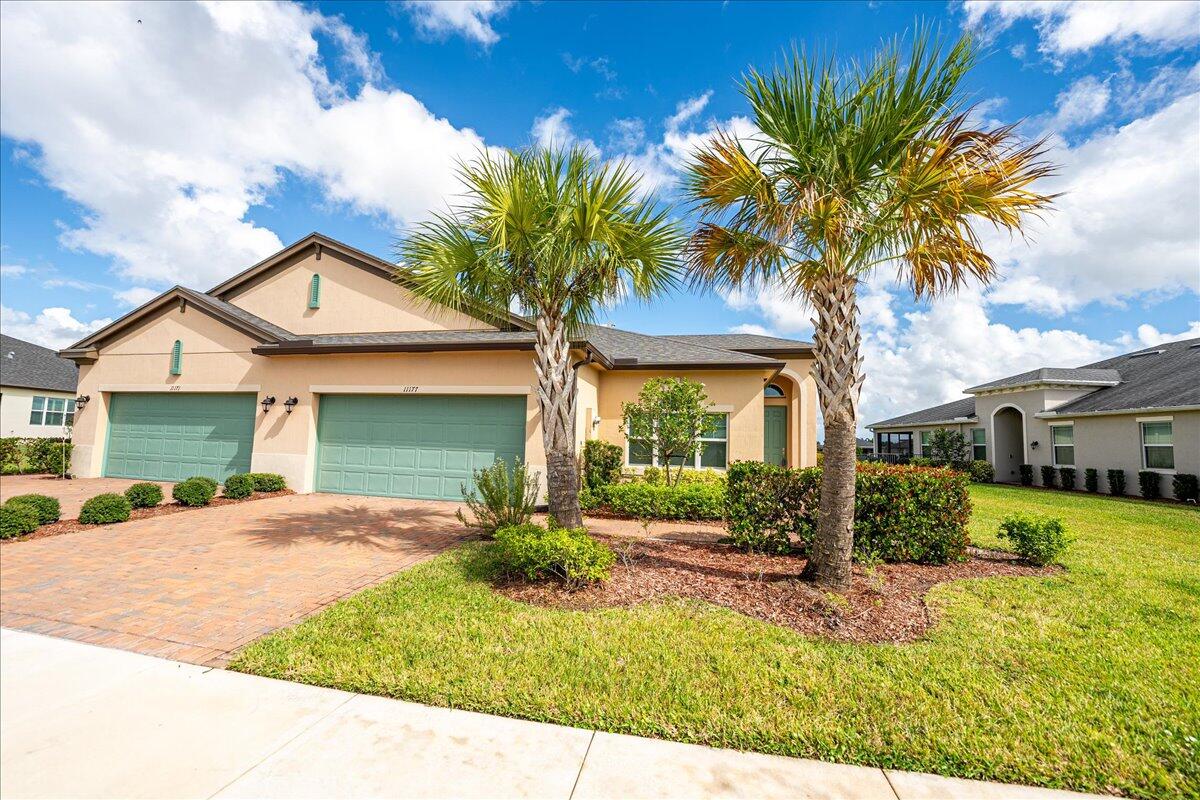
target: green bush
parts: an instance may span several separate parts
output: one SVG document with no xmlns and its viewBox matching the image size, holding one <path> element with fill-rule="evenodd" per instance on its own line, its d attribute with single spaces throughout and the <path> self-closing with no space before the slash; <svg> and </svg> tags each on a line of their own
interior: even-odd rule
<svg viewBox="0 0 1200 800">
<path fill-rule="evenodd" d="M 480 529 L 487 535 L 494 534 L 499 528 L 522 525 L 529 522 L 534 510 L 539 490 L 539 472 L 529 473 L 526 466 L 518 458 L 511 468 L 505 460 L 497 458 L 492 465 L 484 469 L 473 471 L 474 485 L 470 490 L 465 483 L 460 486 L 464 500 L 475 519 L 469 522 L 460 509 L 455 514 L 466 526 Z"/>
<path fill-rule="evenodd" d="M 201 476 L 196 476 L 175 484 L 172 490 L 174 500 L 186 506 L 197 507 L 208 505 L 214 497 L 216 490 L 216 482 Z"/>
<path fill-rule="evenodd" d="M 0 467 L 8 468 L 10 467 L 14 468 L 14 472 L 19 470 L 22 453 L 21 442 L 22 440 L 18 437 L 0 437 Z"/>
<path fill-rule="evenodd" d="M 1076 471 L 1074 467 L 1059 467 L 1058 472 L 1060 487 L 1065 490 L 1074 490 L 1076 485 Z"/>
<path fill-rule="evenodd" d="M 585 488 L 580 491 L 579 497 L 580 505 L 582 511 L 592 511 L 602 506 L 603 502 L 603 490 L 596 492 Z"/>
<path fill-rule="evenodd" d="M 1040 474 L 1043 487 L 1048 488 L 1053 488 L 1056 484 L 1057 471 L 1053 466 L 1045 465 L 1040 466 Z"/>
<path fill-rule="evenodd" d="M 157 506 L 163 499 L 163 490 L 158 484 L 147 482 L 135 483 L 126 489 L 124 494 L 133 508 L 148 508 Z"/>
<path fill-rule="evenodd" d="M 857 465 L 854 535 L 854 553 L 859 558 L 939 564 L 965 559 L 968 542 L 966 527 L 971 512 L 967 475 L 958 471 L 864 462 Z M 816 528 L 820 492 L 821 468 L 791 469 L 754 462 L 735 462 L 729 469 L 727 516 L 731 538 L 741 548 L 764 552 L 786 552 L 791 545 L 807 551 Z"/>
<path fill-rule="evenodd" d="M 610 485 L 597 492 L 605 507 L 612 513 L 636 518 L 686 520 L 718 520 L 723 518 L 726 500 L 726 490 L 723 483 L 686 483 L 673 486 L 636 482 Z"/>
<path fill-rule="evenodd" d="M 40 524 L 50 524 L 58 521 L 61 516 L 61 509 L 60 502 L 56 499 L 42 494 L 27 494 L 11 497 L 6 504 L 19 504 L 28 506 L 34 509 Z"/>
<path fill-rule="evenodd" d="M 644 468 L 640 476 L 641 482 L 653 485 L 660 485 L 664 483 L 664 478 L 663 471 L 657 467 L 650 466 Z"/>
<path fill-rule="evenodd" d="M 254 481 L 250 474 L 235 474 L 226 479 L 223 489 L 222 495 L 227 498 L 234 499 L 242 499 L 250 496 L 254 491 Z"/>
<path fill-rule="evenodd" d="M 127 521 L 130 517 L 132 508 L 130 502 L 124 495 L 116 493 L 105 493 L 93 497 L 84 503 L 78 518 L 79 522 L 87 524 L 107 524 Z"/>
<path fill-rule="evenodd" d="M 1121 469 L 1108 469 L 1106 474 L 1109 488 L 1109 493 L 1114 496 L 1123 496 L 1126 491 L 1125 471 Z"/>
<path fill-rule="evenodd" d="M 1033 486 L 1033 466 L 1029 464 L 1020 464 L 1019 469 L 1020 483 L 1024 486 Z"/>
<path fill-rule="evenodd" d="M 254 485 L 254 490 L 258 492 L 272 492 L 281 491 L 287 488 L 286 480 L 281 475 L 274 473 L 247 473 L 253 481 Z"/>
<path fill-rule="evenodd" d="M 521 575 L 530 580 L 553 579 L 561 581 L 571 590 L 589 583 L 606 580 L 616 557 L 610 548 L 588 535 L 585 529 L 545 528 L 539 525 L 529 523 L 499 529 L 495 535 L 495 549 L 499 563 L 504 571 Z"/>
<path fill-rule="evenodd" d="M 1087 468 L 1085 471 L 1085 490 L 1091 493 L 1097 493 L 1099 489 L 1098 472 L 1095 468 Z"/>
<path fill-rule="evenodd" d="M 1073 540 L 1067 535 L 1061 519 L 1039 515 L 1017 513 L 1008 516 L 1001 522 L 998 534 L 1000 538 L 1009 540 L 1013 544 L 1015 552 L 1026 561 L 1037 566 L 1043 566 L 1058 560 Z"/>
<path fill-rule="evenodd" d="M 711 469 L 698 469 L 688 468 L 681 471 L 678 477 L 678 485 L 687 485 L 726 486 L 727 482 L 726 476 L 723 472 Z"/>
<path fill-rule="evenodd" d="M 620 446 L 599 440 L 587 440 L 584 445 L 583 457 L 584 461 L 583 476 L 583 485 L 585 489 L 595 490 L 620 481 L 623 458 L 623 452 Z"/>
<path fill-rule="evenodd" d="M 55 441 L 54 445 L 45 449 L 38 463 L 41 471 L 55 475 L 66 476 L 70 474 L 71 460 L 71 453 L 73 449 L 73 443 L 67 442 Z"/>
<path fill-rule="evenodd" d="M 1200 502 L 1200 480 L 1197 475 L 1187 474 L 1176 474 L 1173 478 L 1173 493 L 1176 500 L 1187 502 Z"/>
<path fill-rule="evenodd" d="M 919 467 L 930 467 L 934 466 L 933 458 L 922 456 L 912 456 L 908 462 L 910 466 Z"/>
<path fill-rule="evenodd" d="M 992 464 L 985 460 L 978 459 L 971 462 L 969 468 L 969 473 L 972 481 L 976 483 L 990 483 L 994 482 L 995 476 L 995 470 Z"/>
<path fill-rule="evenodd" d="M 34 508 L 28 505 L 7 503 L 0 507 L 0 539 L 8 539 L 34 532 L 39 524 L 38 514 Z"/>
<path fill-rule="evenodd" d="M 1138 471 L 1139 490 L 1142 497 L 1146 499 L 1157 499 L 1161 497 L 1161 477 L 1160 473 L 1150 470 Z"/>
</svg>

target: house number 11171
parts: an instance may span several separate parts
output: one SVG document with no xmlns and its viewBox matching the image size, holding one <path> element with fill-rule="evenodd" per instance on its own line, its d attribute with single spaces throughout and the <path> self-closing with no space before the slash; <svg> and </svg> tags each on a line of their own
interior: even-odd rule
<svg viewBox="0 0 1200 800">
<path fill-rule="evenodd" d="M 419 386 L 405 386 L 401 388 L 401 393 L 415 393 L 419 391 Z"/>
</svg>

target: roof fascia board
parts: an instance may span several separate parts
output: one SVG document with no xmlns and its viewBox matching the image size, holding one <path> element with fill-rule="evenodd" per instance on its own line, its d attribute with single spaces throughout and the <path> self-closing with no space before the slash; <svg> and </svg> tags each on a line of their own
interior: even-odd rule
<svg viewBox="0 0 1200 800">
<path fill-rule="evenodd" d="M 1065 412 L 1061 413 L 1050 411 L 1034 413 L 1033 417 L 1041 419 L 1069 419 L 1078 417 L 1128 415 L 1150 413 L 1200 411 L 1200 405 L 1184 405 L 1182 406 L 1148 407 L 1135 407 L 1124 409 L 1075 412 Z"/>
<path fill-rule="evenodd" d="M 978 417 L 962 417 L 950 419 L 904 423 L 877 423 L 864 426 L 871 430 L 889 428 L 906 428 L 921 427 L 935 425 L 958 424 L 965 424 L 979 421 Z"/>
<path fill-rule="evenodd" d="M 1008 386 L 987 388 L 975 387 L 964 389 L 964 393 L 980 396 L 986 395 L 999 394 L 1036 389 L 1106 388 L 1119 385 L 1121 381 L 1081 381 L 1036 381 Z"/>
</svg>

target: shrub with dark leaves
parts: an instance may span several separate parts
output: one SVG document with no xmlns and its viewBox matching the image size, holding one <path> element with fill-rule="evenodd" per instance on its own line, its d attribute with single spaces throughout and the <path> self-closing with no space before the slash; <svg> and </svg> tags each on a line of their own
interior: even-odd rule
<svg viewBox="0 0 1200 800">
<path fill-rule="evenodd" d="M 1056 471 L 1055 467 L 1047 465 L 1042 465 L 1040 468 L 1040 472 L 1042 484 L 1045 488 L 1053 488 L 1056 483 Z"/>
<path fill-rule="evenodd" d="M 505 460 L 497 458 L 492 466 L 473 472 L 473 486 L 461 485 L 464 502 L 475 519 L 468 521 L 460 509 L 455 514 L 463 524 L 480 530 L 486 535 L 494 534 L 500 528 L 522 525 L 529 522 L 534 511 L 539 490 L 540 480 L 538 472 L 529 472 L 526 465 L 518 459 L 511 467 Z"/>
<path fill-rule="evenodd" d="M 620 446 L 599 439 L 585 441 L 583 453 L 584 466 L 583 468 L 584 488 L 594 491 L 600 488 L 620 481 L 623 453 Z"/>
<path fill-rule="evenodd" d="M 970 463 L 969 471 L 972 481 L 976 483 L 990 483 L 994 482 L 995 476 L 995 470 L 992 464 L 986 460 L 978 459 Z"/>
<path fill-rule="evenodd" d="M 1085 471 L 1085 489 L 1091 493 L 1097 493 L 1099 489 L 1099 485 L 1098 470 L 1094 468 L 1087 468 Z"/>
<path fill-rule="evenodd" d="M 1037 566 L 1044 566 L 1057 560 L 1065 552 L 1072 540 L 1067 534 L 1061 519 L 1050 517 L 1017 513 L 1008 516 L 1001 523 L 998 535 L 1012 543 L 1016 552 L 1026 561 Z"/>
<path fill-rule="evenodd" d="M 1024 486 L 1033 486 L 1033 465 L 1027 464 L 1020 464 L 1019 469 L 1020 483 Z"/>
<path fill-rule="evenodd" d="M 654 484 L 639 482 L 615 484 L 603 487 L 596 493 L 605 508 L 615 514 L 642 519 L 707 520 L 720 520 L 725 514 L 726 492 L 724 481 L 714 483 L 682 481 L 676 485 Z"/>
<path fill-rule="evenodd" d="M 1123 496 L 1126 491 L 1126 482 L 1124 469 L 1108 469 L 1106 475 L 1110 494 L 1114 496 Z"/>
<path fill-rule="evenodd" d="M 132 508 L 129 501 L 123 494 L 113 493 L 104 493 L 91 498 L 83 504 L 78 519 L 79 523 L 92 524 L 109 524 L 127 521 L 130 517 Z"/>
<path fill-rule="evenodd" d="M 281 475 L 274 473 L 246 473 L 252 478 L 254 486 L 254 490 L 258 492 L 274 492 L 281 491 L 287 488 L 286 480 Z"/>
<path fill-rule="evenodd" d="M 1196 503 L 1200 501 L 1200 480 L 1197 475 L 1189 474 L 1176 474 L 1173 478 L 1172 486 L 1175 499 L 1180 501 Z"/>
<path fill-rule="evenodd" d="M 173 499 L 183 505 L 194 507 L 206 506 L 210 503 L 215 494 L 217 486 L 216 482 L 201 476 L 196 476 L 175 484 L 172 490 Z"/>
<path fill-rule="evenodd" d="M 231 499 L 242 499 L 250 496 L 254 491 L 254 481 L 251 474 L 236 474 L 227 478 L 223 487 L 222 496 Z"/>
<path fill-rule="evenodd" d="M 36 510 L 28 505 L 7 503 L 0 507 L 0 539 L 9 539 L 34 532 L 38 528 L 39 522 Z"/>
<path fill-rule="evenodd" d="M 152 508 L 163 502 L 163 490 L 158 484 L 147 482 L 140 482 L 129 487 L 123 492 L 133 508 Z"/>
<path fill-rule="evenodd" d="M 1076 471 L 1074 467 L 1059 467 L 1058 472 L 1060 487 L 1065 490 L 1074 490 L 1076 485 Z"/>
<path fill-rule="evenodd" d="M 1161 474 L 1152 470 L 1144 470 L 1138 472 L 1139 488 L 1141 496 L 1146 499 L 1157 499 L 1161 497 Z"/>
<path fill-rule="evenodd" d="M 20 504 L 30 506 L 38 516 L 39 525 L 50 524 L 58 521 L 61 516 L 61 505 L 57 499 L 41 494 L 27 494 L 11 497 L 6 504 Z"/>
<path fill-rule="evenodd" d="M 496 531 L 494 548 L 501 568 L 508 573 L 518 574 L 530 580 L 547 579 L 560 580 L 570 589 L 580 588 L 586 584 L 606 580 L 615 561 L 615 554 L 608 546 L 588 535 L 585 529 L 546 528 L 534 523 L 503 527 Z"/>
</svg>

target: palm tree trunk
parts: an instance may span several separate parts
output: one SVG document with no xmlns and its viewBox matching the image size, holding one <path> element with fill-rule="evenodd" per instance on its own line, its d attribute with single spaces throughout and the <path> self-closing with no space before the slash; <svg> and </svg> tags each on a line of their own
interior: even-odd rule
<svg viewBox="0 0 1200 800">
<path fill-rule="evenodd" d="M 537 390 L 543 430 L 543 440 L 547 461 L 548 505 L 550 514 L 559 525 L 572 528 L 583 525 L 578 494 L 578 466 L 575 449 L 576 383 L 570 359 L 570 345 L 567 327 L 562 318 L 539 314 L 537 321 L 535 372 L 537 377 Z"/>
<path fill-rule="evenodd" d="M 822 474 L 817 531 L 803 576 L 829 589 L 848 590 L 851 584 L 855 487 L 857 409 L 862 382 L 859 330 L 856 303 L 856 278 L 842 274 L 833 274 L 822 279 L 809 297 L 818 315 L 814 321 L 814 375 L 824 421 L 824 465 Z"/>
</svg>

